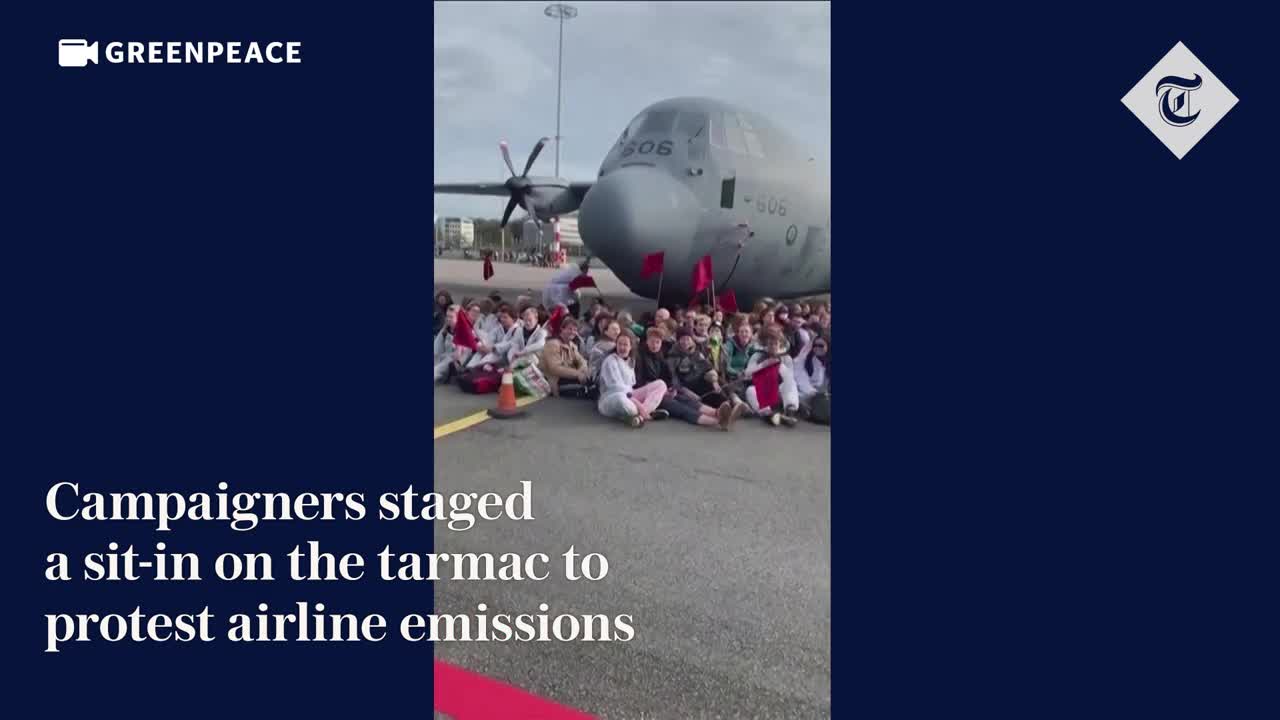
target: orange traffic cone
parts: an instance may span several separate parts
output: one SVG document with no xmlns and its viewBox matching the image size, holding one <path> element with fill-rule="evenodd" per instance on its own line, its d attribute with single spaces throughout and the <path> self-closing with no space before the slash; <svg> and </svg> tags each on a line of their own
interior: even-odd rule
<svg viewBox="0 0 1280 720">
<path fill-rule="evenodd" d="M 522 416 L 526 414 L 525 410 L 517 407 L 513 379 L 513 374 L 507 369 L 503 374 L 498 397 L 498 407 L 488 410 L 489 417 L 500 419 L 510 419 Z"/>
</svg>

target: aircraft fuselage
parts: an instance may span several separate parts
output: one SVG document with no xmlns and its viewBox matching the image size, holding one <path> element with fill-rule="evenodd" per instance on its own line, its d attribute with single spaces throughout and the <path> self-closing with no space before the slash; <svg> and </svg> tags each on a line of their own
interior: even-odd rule
<svg viewBox="0 0 1280 720">
<path fill-rule="evenodd" d="M 642 111 L 630 124 L 602 163 L 599 177 L 582 202 L 578 228 L 588 249 L 603 260 L 637 295 L 657 297 L 659 279 L 639 277 L 643 256 L 660 251 L 666 255 L 661 294 L 680 300 L 690 297 L 692 269 L 701 257 L 711 254 L 717 291 L 732 287 L 741 303 L 765 296 L 780 298 L 825 293 L 830 291 L 830 224 L 829 181 L 812 158 L 789 137 L 757 114 L 718 101 L 700 98 L 677 98 L 656 103 Z"/>
</svg>

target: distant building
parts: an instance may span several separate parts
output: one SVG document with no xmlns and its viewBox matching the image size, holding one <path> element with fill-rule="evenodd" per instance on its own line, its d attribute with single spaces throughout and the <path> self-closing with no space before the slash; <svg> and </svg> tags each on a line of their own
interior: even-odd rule
<svg viewBox="0 0 1280 720">
<path fill-rule="evenodd" d="M 436 219 L 436 242 L 438 246 L 448 249 L 469 249 L 475 246 L 475 231 L 473 222 L 468 218 L 448 217 Z"/>
<path fill-rule="evenodd" d="M 549 248 L 554 241 L 555 231 L 553 223 L 549 221 L 535 223 L 527 219 L 519 226 L 521 230 L 520 247 L 524 250 L 539 250 L 539 240 L 537 236 L 537 226 L 540 225 L 542 230 L 542 249 Z M 559 218 L 561 247 L 571 256 L 585 254 L 585 248 L 578 229 L 578 217 L 576 212 Z"/>
<path fill-rule="evenodd" d="M 581 255 L 584 250 L 582 247 L 582 237 L 577 231 L 577 213 L 571 213 L 561 218 L 561 247 L 571 255 Z"/>
</svg>

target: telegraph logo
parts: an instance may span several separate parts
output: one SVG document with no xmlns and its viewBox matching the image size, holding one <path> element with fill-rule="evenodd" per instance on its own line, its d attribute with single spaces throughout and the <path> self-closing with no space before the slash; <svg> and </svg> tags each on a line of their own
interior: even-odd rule
<svg viewBox="0 0 1280 720">
<path fill-rule="evenodd" d="M 1172 126 L 1177 127 L 1184 127 L 1194 122 L 1199 115 L 1199 111 L 1191 114 L 1191 92 L 1200 89 L 1203 83 L 1200 74 L 1191 79 L 1174 76 L 1168 76 L 1161 79 L 1158 84 L 1156 91 L 1159 97 L 1159 108 L 1162 120 Z"/>
<path fill-rule="evenodd" d="M 58 42 L 58 64 L 63 67 L 84 67 L 89 63 L 98 64 L 98 43 L 95 42 L 91 44 L 85 39 L 63 39 Z"/>
<path fill-rule="evenodd" d="M 1227 88 L 1183 43 L 1179 42 L 1122 98 L 1122 102 L 1177 158 L 1182 159 L 1239 101 Z"/>
</svg>

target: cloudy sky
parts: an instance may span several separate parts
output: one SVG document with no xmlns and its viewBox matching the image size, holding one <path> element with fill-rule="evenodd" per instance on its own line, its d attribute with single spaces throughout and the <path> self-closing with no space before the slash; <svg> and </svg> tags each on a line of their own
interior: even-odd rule
<svg viewBox="0 0 1280 720">
<path fill-rule="evenodd" d="M 605 155 L 628 122 L 648 104 L 665 98 L 689 95 L 711 96 L 752 108 L 794 135 L 820 159 L 830 155 L 830 4 L 826 2 L 736 2 L 614 3 L 578 2 L 579 16 L 565 23 L 563 88 L 561 175 L 571 180 L 593 180 Z M 509 175 L 498 151 L 498 140 L 507 139 L 518 172 L 539 136 L 555 136 L 556 98 L 557 21 L 543 15 L 544 2 L 435 2 L 434 7 L 434 172 L 436 181 L 502 181 Z M 503 198 L 436 195 L 434 214 L 498 218 L 507 202 Z M 531 174 L 554 175 L 554 145 L 547 144 Z"/>
</svg>

